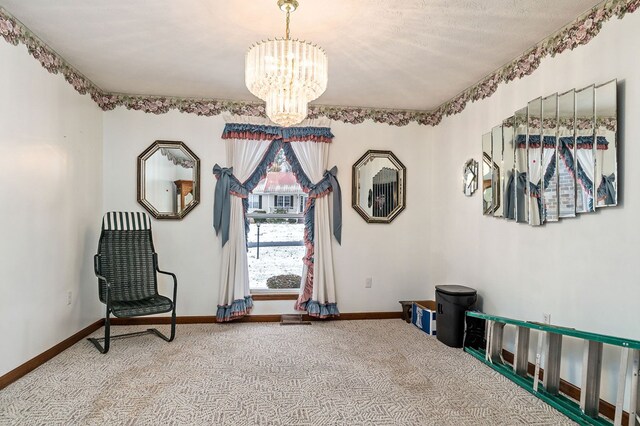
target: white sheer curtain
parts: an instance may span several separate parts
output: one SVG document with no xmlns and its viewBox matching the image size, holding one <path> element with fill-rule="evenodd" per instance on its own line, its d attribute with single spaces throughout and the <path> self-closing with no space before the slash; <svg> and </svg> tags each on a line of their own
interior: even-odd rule
<svg viewBox="0 0 640 426">
<path fill-rule="evenodd" d="M 557 165 L 555 166 L 555 171 L 549 182 L 549 186 L 545 189 L 544 177 L 553 159 L 554 163 L 556 157 L 554 157 L 555 151 L 553 148 L 543 148 L 542 170 L 541 189 L 541 195 L 543 198 L 544 212 L 545 216 L 542 221 L 557 221 L 558 219 L 557 205 L 555 209 L 550 208 L 549 205 L 554 202 L 557 203 L 557 180 L 558 174 Z"/>
<path fill-rule="evenodd" d="M 577 175 L 578 186 L 577 189 L 583 195 L 577 198 L 580 202 L 576 207 L 577 212 L 586 212 L 593 211 L 594 182 L 595 166 L 594 149 L 595 151 L 596 146 L 589 148 L 581 148 L 577 145 L 576 150 L 576 159 L 579 166 L 591 183 L 591 188 L 590 190 L 585 187 L 586 182 L 581 182 L 580 176 Z M 586 131 L 578 131 L 577 136 L 589 136 L 593 137 L 593 130 L 588 130 Z M 596 144 L 595 139 L 592 143 Z M 579 170 L 576 166 L 576 172 Z"/>
<path fill-rule="evenodd" d="M 594 191 L 598 207 L 609 205 L 615 205 L 617 197 L 616 182 L 617 178 L 616 151 L 616 133 L 603 127 L 599 127 L 596 132 L 597 136 L 603 137 L 608 141 L 608 145 L 603 147 L 597 147 L 596 152 L 596 166 Z M 603 179 L 607 176 L 614 175 L 614 182 L 612 183 L 613 191 L 613 199 L 609 198 L 608 200 L 603 197 L 598 197 L 598 191 L 603 184 Z"/>
<path fill-rule="evenodd" d="M 246 247 L 245 222 L 242 198 L 232 195 L 231 198 L 229 234 L 229 240 L 223 247 L 222 253 L 221 276 L 218 307 L 231 307 L 234 302 L 243 301 L 250 296 L 248 266 Z M 233 174 L 241 183 L 247 180 L 261 162 L 272 140 L 249 140 L 225 139 L 227 161 L 228 167 L 233 167 Z M 241 316 L 248 312 L 232 312 L 231 316 Z"/>
<path fill-rule="evenodd" d="M 537 195 L 528 188 L 530 197 L 529 206 L 529 223 L 533 225 L 541 225 L 541 221 L 539 204 L 542 200 L 538 197 L 541 197 L 543 192 L 541 183 L 542 171 L 540 157 L 541 159 L 541 147 L 539 148 L 529 148 L 529 166 L 528 175 L 530 183 L 541 188 Z"/>
<path fill-rule="evenodd" d="M 331 202 L 327 193 L 315 199 L 314 222 L 314 238 L 313 287 L 310 299 L 322 305 L 336 303 L 336 297 L 332 249 Z M 318 183 L 323 179 L 327 164 L 330 144 L 321 142 L 289 142 L 304 172 L 312 183 Z M 302 274 L 303 280 L 307 277 L 308 267 L 304 265 Z M 304 281 L 301 286 L 301 295 L 305 290 Z"/>
</svg>

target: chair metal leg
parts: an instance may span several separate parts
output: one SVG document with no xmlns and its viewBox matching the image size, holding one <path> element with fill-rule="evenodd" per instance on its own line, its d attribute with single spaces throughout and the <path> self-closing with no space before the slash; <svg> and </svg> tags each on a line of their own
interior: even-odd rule
<svg viewBox="0 0 640 426">
<path fill-rule="evenodd" d="M 103 354 L 106 354 L 109 350 L 110 344 L 110 340 L 114 339 L 138 336 L 146 334 L 153 334 L 161 338 L 167 342 L 171 342 L 175 339 L 176 323 L 175 303 L 174 306 L 171 318 L 171 327 L 170 336 L 168 337 L 164 334 L 155 328 L 150 328 L 145 331 L 129 333 L 111 336 L 110 333 L 110 316 L 108 311 L 105 320 L 105 338 L 88 338 L 87 340 L 94 344 L 99 351 Z M 104 340 L 104 346 L 99 343 Z"/>
<path fill-rule="evenodd" d="M 110 313 L 108 309 L 105 318 L 105 338 L 88 338 L 87 340 L 94 344 L 101 354 L 105 354 L 109 351 L 110 343 Z M 99 343 L 99 341 L 104 341 L 104 346 Z"/>
<path fill-rule="evenodd" d="M 174 304 L 171 320 L 171 327 L 170 336 L 168 337 L 155 328 L 151 329 L 147 329 L 147 331 L 156 335 L 164 340 L 168 342 L 172 342 L 173 341 L 175 337 L 176 321 L 176 313 L 175 308 L 176 310 L 175 303 Z"/>
</svg>

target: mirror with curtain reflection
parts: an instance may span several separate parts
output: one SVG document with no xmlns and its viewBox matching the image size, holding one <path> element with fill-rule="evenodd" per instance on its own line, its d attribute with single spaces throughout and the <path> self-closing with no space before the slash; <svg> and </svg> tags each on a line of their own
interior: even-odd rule
<svg viewBox="0 0 640 426">
<path fill-rule="evenodd" d="M 617 205 L 617 100 L 617 81 L 614 80 L 595 88 L 595 97 L 596 101 L 595 112 L 596 136 L 597 140 L 595 184 L 596 198 L 596 208 Z"/>
<path fill-rule="evenodd" d="M 557 146 L 558 160 L 558 177 L 559 185 L 558 189 L 559 197 L 559 218 L 575 217 L 576 213 L 575 196 L 576 192 L 575 169 L 575 91 L 573 89 L 560 95 L 558 99 L 558 142 Z"/>
<path fill-rule="evenodd" d="M 514 129 L 515 151 L 515 213 L 516 221 L 520 223 L 528 223 L 529 211 L 529 197 L 527 185 L 528 181 L 527 172 L 527 106 L 515 112 L 514 117 L 515 122 Z"/>
<path fill-rule="evenodd" d="M 557 93 L 542 99 L 542 190 L 542 222 L 553 222 L 559 220 L 558 205 L 558 179 L 556 145 L 558 122 L 558 97 Z"/>
<path fill-rule="evenodd" d="M 181 219 L 187 214 L 199 203 L 200 197 L 199 192 L 200 160 L 183 142 L 175 141 L 156 141 L 143 152 L 138 158 L 138 176 L 137 195 L 138 201 L 155 219 Z"/>
<path fill-rule="evenodd" d="M 617 154 L 618 139 L 617 94 L 617 79 L 606 83 L 537 98 L 482 136 L 482 150 L 483 214 L 536 226 L 585 213 L 593 212 L 598 208 L 617 205 L 619 181 Z"/>
<path fill-rule="evenodd" d="M 576 159 L 576 213 L 585 213 L 595 211 L 594 194 L 595 160 L 596 143 L 594 143 L 594 134 L 595 130 L 594 121 L 595 106 L 594 102 L 595 92 L 595 87 L 592 85 L 576 92 L 576 147 L 575 151 Z"/>
<path fill-rule="evenodd" d="M 529 192 L 529 224 L 533 226 L 538 226 L 542 224 L 542 214 L 541 183 L 542 173 L 541 160 L 542 156 L 541 131 L 542 127 L 541 123 L 542 117 L 542 99 L 538 98 L 529 102 L 527 109 L 527 171 L 528 183 L 527 188 Z"/>
<path fill-rule="evenodd" d="M 514 116 L 504 120 L 502 124 L 502 145 L 503 149 L 502 162 L 502 174 L 503 212 L 504 217 L 509 220 L 515 220 L 515 199 L 514 162 L 515 158 L 514 135 Z"/>
</svg>

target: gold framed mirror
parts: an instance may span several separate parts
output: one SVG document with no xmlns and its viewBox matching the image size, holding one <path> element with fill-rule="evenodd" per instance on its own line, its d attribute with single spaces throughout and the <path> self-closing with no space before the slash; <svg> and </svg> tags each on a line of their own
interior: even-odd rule
<svg viewBox="0 0 640 426">
<path fill-rule="evenodd" d="M 200 201 L 200 160 L 182 141 L 166 141 L 158 140 L 149 146 L 143 153 L 138 156 L 137 165 L 137 200 L 155 219 L 170 219 L 179 220 L 186 216 Z"/>
<path fill-rule="evenodd" d="M 352 176 L 352 206 L 367 223 L 391 223 L 406 206 L 406 168 L 391 151 L 369 150 L 353 165 Z"/>
</svg>

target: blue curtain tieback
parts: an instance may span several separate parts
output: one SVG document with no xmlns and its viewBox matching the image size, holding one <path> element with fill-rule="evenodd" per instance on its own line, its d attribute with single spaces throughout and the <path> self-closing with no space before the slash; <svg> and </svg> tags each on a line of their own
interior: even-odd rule
<svg viewBox="0 0 640 426">
<path fill-rule="evenodd" d="M 597 192 L 598 200 L 604 200 L 604 205 L 612 205 L 616 203 L 615 174 L 607 175 L 602 175 L 602 180 Z"/>
<path fill-rule="evenodd" d="M 322 180 L 315 184 L 310 186 L 309 196 L 315 198 L 323 195 L 329 191 L 330 188 L 333 193 L 333 232 L 335 237 L 339 244 L 341 244 L 342 216 L 341 197 L 341 189 L 336 177 L 338 169 L 336 166 L 324 172 Z"/>
<path fill-rule="evenodd" d="M 217 181 L 215 189 L 213 224 L 217 236 L 222 228 L 222 246 L 225 245 L 229 238 L 230 206 L 230 196 L 231 178 L 233 174 L 233 167 L 227 168 L 222 168 L 216 163 L 213 168 L 213 174 L 217 177 Z"/>
<path fill-rule="evenodd" d="M 324 178 L 329 180 L 333 191 L 333 221 L 334 235 L 339 244 L 341 244 L 342 216 L 341 218 L 342 211 L 341 202 L 341 189 L 339 184 L 336 178 L 337 170 L 338 172 L 337 166 L 335 166 L 329 170 L 325 171 Z"/>
<path fill-rule="evenodd" d="M 229 239 L 230 209 L 230 195 L 233 194 L 243 198 L 248 197 L 249 192 L 245 186 L 241 184 L 233 174 L 233 167 L 227 168 L 220 167 L 217 163 L 213 168 L 213 173 L 218 180 L 215 187 L 214 208 L 214 228 L 217 235 L 222 229 L 222 246 L 224 246 Z"/>
<path fill-rule="evenodd" d="M 529 193 L 531 197 L 540 198 L 541 194 L 540 189 L 540 184 L 534 184 L 533 182 L 529 182 Z"/>
</svg>

